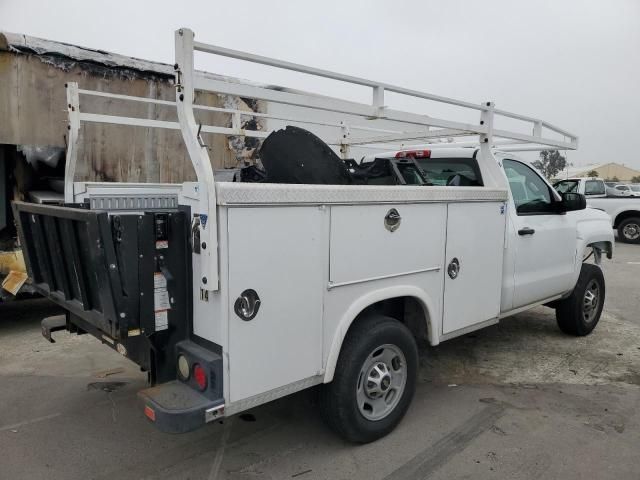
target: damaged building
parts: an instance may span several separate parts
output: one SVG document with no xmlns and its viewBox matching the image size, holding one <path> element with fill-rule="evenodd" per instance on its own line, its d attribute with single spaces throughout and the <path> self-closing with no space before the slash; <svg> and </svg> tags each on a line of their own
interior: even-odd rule
<svg viewBox="0 0 640 480">
<path fill-rule="evenodd" d="M 12 199 L 41 203 L 62 203 L 68 119 L 65 86 L 66 82 L 76 82 L 83 88 L 125 95 L 175 101 L 173 66 L 7 32 L 0 32 L 0 161 L 0 277 L 3 287 L 0 291 L 0 299 L 9 299 L 20 293 L 29 293 L 29 286 L 10 206 Z M 79 181 L 118 182 L 154 182 L 173 183 L 195 180 L 195 174 L 178 130 L 134 128 L 119 125 L 91 124 L 81 128 L 75 180 Z M 227 137 L 213 134 L 203 134 L 216 170 L 229 170 L 252 164 L 259 140 L 247 137 Z M 169 105 L 122 102 L 109 98 L 94 96 L 83 99 L 80 107 L 83 112 L 94 112 L 168 121 L 177 121 L 176 110 Z M 197 99 L 198 104 L 254 112 L 264 111 L 262 102 L 224 95 L 201 93 Z M 230 125 L 232 120 L 228 113 L 213 111 L 200 111 L 198 120 L 204 124 Z M 242 128 L 259 131 L 264 128 L 262 117 L 245 116 Z M 233 82 L 238 80 L 211 74 L 212 78 Z"/>
</svg>

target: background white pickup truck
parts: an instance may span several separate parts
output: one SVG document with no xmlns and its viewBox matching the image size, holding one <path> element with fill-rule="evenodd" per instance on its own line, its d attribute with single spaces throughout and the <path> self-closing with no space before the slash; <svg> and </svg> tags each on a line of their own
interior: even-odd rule
<svg viewBox="0 0 640 480">
<path fill-rule="evenodd" d="M 580 193 L 586 196 L 588 206 L 605 212 L 610 215 L 612 227 L 617 230 L 619 240 L 629 243 L 640 243 L 640 198 L 628 197 L 608 197 L 606 194 L 606 186 L 604 180 L 593 178 L 570 178 L 553 183 L 556 190 L 561 193 L 572 192 Z"/>
</svg>

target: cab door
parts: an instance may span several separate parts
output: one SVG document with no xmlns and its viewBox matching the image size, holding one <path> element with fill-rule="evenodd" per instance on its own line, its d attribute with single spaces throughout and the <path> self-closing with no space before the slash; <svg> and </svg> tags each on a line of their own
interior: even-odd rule
<svg viewBox="0 0 640 480">
<path fill-rule="evenodd" d="M 537 172 L 525 163 L 511 159 L 503 159 L 502 163 L 512 194 L 510 202 L 508 254 L 513 260 L 513 293 L 511 306 L 503 304 L 503 310 L 514 309 L 547 299 L 572 288 L 576 258 L 576 232 L 575 223 L 570 214 L 556 213 L 555 208 L 557 198 L 551 187 L 545 182 Z"/>
</svg>

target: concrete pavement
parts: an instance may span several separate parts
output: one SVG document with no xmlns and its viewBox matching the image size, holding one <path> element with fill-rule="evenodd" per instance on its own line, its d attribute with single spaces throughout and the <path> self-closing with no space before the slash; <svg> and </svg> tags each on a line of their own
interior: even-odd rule
<svg viewBox="0 0 640 480">
<path fill-rule="evenodd" d="M 132 364 L 91 337 L 57 334 L 57 344 L 48 344 L 40 335 L 39 319 L 52 313 L 51 305 L 42 300 L 0 305 L 0 479 L 85 479 L 89 478 L 148 479 L 423 479 L 561 478 L 640 479 L 640 246 L 618 243 L 615 260 L 605 264 L 608 297 L 602 322 L 591 336 L 576 339 L 559 333 L 552 310 L 540 308 L 422 352 L 420 379 L 414 402 L 403 422 L 390 436 L 372 444 L 358 447 L 344 442 L 325 427 L 318 416 L 313 390 L 296 394 L 183 436 L 158 433 L 143 417 L 134 393 L 145 386 L 145 376 Z"/>
</svg>

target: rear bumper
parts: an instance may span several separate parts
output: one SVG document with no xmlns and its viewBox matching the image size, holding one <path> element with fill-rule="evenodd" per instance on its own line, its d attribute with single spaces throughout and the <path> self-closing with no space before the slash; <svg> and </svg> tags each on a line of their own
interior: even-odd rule
<svg viewBox="0 0 640 480">
<path fill-rule="evenodd" d="M 146 417 L 155 424 L 158 429 L 166 433 L 185 433 L 196 429 L 211 421 L 224 417 L 224 399 L 212 400 L 184 383 L 176 380 L 140 391 L 138 395 L 144 404 L 144 412 Z"/>
</svg>

